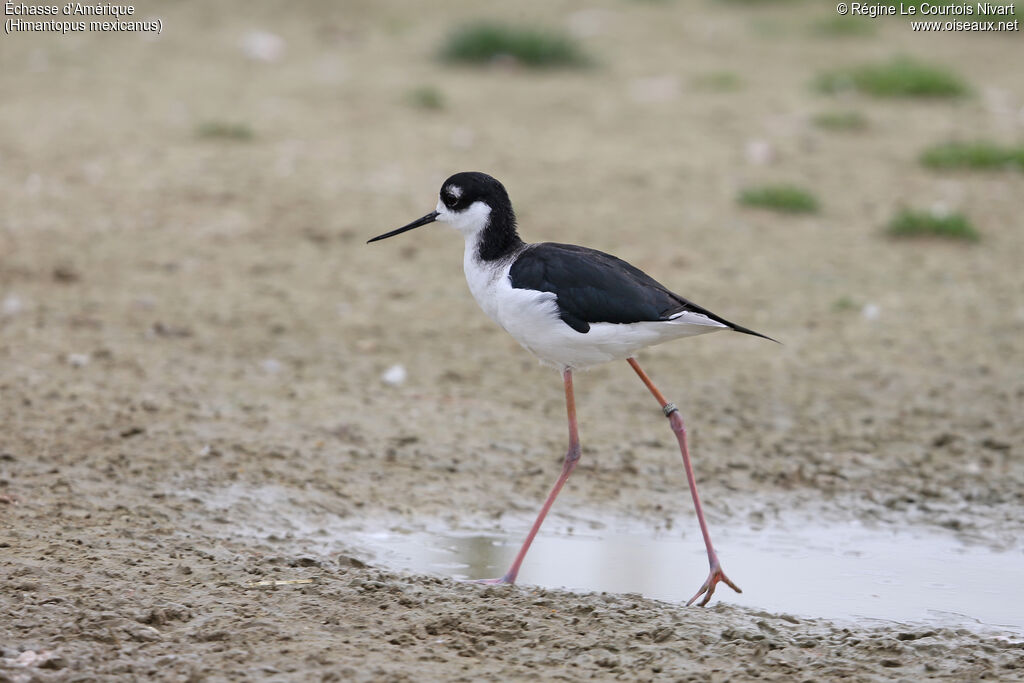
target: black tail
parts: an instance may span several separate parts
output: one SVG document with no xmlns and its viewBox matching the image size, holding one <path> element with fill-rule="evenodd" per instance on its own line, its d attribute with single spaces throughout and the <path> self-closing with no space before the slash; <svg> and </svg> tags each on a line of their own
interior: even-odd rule
<svg viewBox="0 0 1024 683">
<path fill-rule="evenodd" d="M 768 336 L 744 327 L 724 320 L 718 320 L 725 324 L 734 331 L 758 337 L 781 344 L 779 341 Z"/>
<path fill-rule="evenodd" d="M 680 302 L 681 306 L 679 310 L 686 310 L 701 314 L 709 318 L 726 326 L 734 331 L 758 337 L 781 344 L 779 341 L 760 333 L 727 320 L 703 307 L 673 293 L 669 293 Z"/>
</svg>

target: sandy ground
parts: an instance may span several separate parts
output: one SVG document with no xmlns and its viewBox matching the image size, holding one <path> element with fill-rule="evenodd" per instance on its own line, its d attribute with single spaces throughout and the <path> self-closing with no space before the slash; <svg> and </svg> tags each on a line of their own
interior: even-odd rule
<svg viewBox="0 0 1024 683">
<path fill-rule="evenodd" d="M 864 520 L 886 527 L 932 527 L 970 542 L 1020 552 L 1024 521 L 1024 287 L 1020 173 L 935 174 L 915 163 L 922 147 L 951 138 L 1020 141 L 1024 119 L 1024 45 L 1018 35 L 913 35 L 902 20 L 878 21 L 874 35 L 829 39 L 811 28 L 832 9 L 799 2 L 753 9 L 734 3 L 605 2 L 510 4 L 502 16 L 572 28 L 598 60 L 595 68 L 567 74 L 445 67 L 431 57 L 449 27 L 482 11 L 474 3 L 323 2 L 300 13 L 239 2 L 139 5 L 139 14 L 163 17 L 164 35 L 5 35 L 0 41 L 0 592 L 0 680 L 238 680 L 621 679 L 656 680 L 1010 680 L 1022 678 L 1023 646 L 959 629 L 896 624 L 848 626 L 731 606 L 724 588 L 706 610 L 622 595 L 469 585 L 377 567 L 344 531 L 390 524 L 485 528 L 530 518 L 557 473 L 564 446 L 564 410 L 558 374 L 540 366 L 478 311 L 462 280 L 459 236 L 434 228 L 366 247 L 365 239 L 430 211 L 440 182 L 455 170 L 482 169 L 500 177 L 512 193 L 525 239 L 584 243 L 618 254 L 714 311 L 780 339 L 782 346 L 739 335 L 713 335 L 653 349 L 640 360 L 687 419 L 710 523 L 760 526 L 787 512 L 821 520 Z M 663 418 L 624 362 L 581 374 L 576 382 L 585 458 L 552 513 L 553 529 L 577 519 L 627 519 L 656 528 L 674 519 L 695 534 L 678 453 Z M 808 86 L 819 69 L 883 58 L 905 53 L 954 68 L 972 85 L 973 95 L 956 103 L 816 95 Z M 969 212 L 984 236 L 977 245 L 889 241 L 880 228 L 898 207 L 940 205 Z M 820 215 L 792 218 L 738 207 L 735 192 L 747 183 L 782 180 L 812 188 L 824 204 Z M 824 132 L 810 123 L 817 112 L 863 111 L 870 126 L 863 132 Z M 284 51 L 270 62 L 247 57 L 242 44 L 256 30 L 281 38 Z M 211 121 L 244 124 L 251 140 L 205 139 L 195 129 Z M 445 108 L 434 112 L 410 104 L 410 91 L 423 84 L 440 90 Z M 409 371 L 405 384 L 388 387 L 379 376 L 396 363 Z M 312 582 L 265 588 L 254 582 L 299 579 Z M 738 582 L 756 567 L 725 567 Z M 1009 600 L 1023 599 L 1017 585 L 1003 587 Z"/>
</svg>

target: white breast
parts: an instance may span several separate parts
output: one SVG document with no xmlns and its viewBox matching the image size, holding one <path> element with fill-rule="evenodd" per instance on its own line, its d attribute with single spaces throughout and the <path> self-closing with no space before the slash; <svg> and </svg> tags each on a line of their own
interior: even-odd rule
<svg viewBox="0 0 1024 683">
<path fill-rule="evenodd" d="M 491 262 L 483 262 L 477 257 L 475 244 L 467 243 L 464 259 L 464 270 L 469 288 L 479 305 L 488 316 L 525 346 L 525 338 L 531 338 L 543 328 L 551 327 L 554 322 L 560 322 L 554 293 L 512 288 L 509 273 L 514 257 Z"/>
</svg>

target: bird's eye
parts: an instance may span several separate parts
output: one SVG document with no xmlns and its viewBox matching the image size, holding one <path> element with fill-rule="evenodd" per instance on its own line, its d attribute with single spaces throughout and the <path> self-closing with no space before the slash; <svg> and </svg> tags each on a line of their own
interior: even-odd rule
<svg viewBox="0 0 1024 683">
<path fill-rule="evenodd" d="M 444 189 L 442 193 L 442 200 L 449 209 L 455 208 L 460 202 L 462 195 L 462 188 L 455 186 L 449 186 Z"/>
</svg>

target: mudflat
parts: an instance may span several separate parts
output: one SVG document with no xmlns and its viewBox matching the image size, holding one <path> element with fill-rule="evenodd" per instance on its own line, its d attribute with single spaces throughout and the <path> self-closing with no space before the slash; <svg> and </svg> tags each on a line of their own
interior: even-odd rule
<svg viewBox="0 0 1024 683">
<path fill-rule="evenodd" d="M 357 530 L 493 530 L 527 525 L 558 473 L 565 443 L 561 381 L 479 312 L 463 282 L 460 236 L 437 225 L 370 246 L 364 240 L 431 211 L 442 179 L 460 170 L 489 171 L 509 188 L 525 240 L 581 243 L 625 258 L 688 298 L 784 344 L 724 333 L 666 344 L 639 357 L 684 418 L 711 528 L 769 528 L 777 519 L 935 530 L 965 544 L 1020 555 L 1024 520 L 1024 284 L 1020 170 L 937 172 L 918 163 L 922 149 L 951 139 L 1019 142 L 1024 121 L 1024 48 L 1018 34 L 914 33 L 903 19 L 851 17 L 871 30 L 839 36 L 827 30 L 835 8 L 801 3 L 515 3 L 493 18 L 565 29 L 594 57 L 588 68 L 536 72 L 504 62 L 482 68 L 450 66 L 434 58 L 450 29 L 486 10 L 472 3 L 315 3 L 287 9 L 234 2 L 138 5 L 139 16 L 160 16 L 163 33 L 6 34 L 0 42 L 0 600 L 0 680 L 471 680 L 619 678 L 629 680 L 1020 680 L 1021 638 L 918 622 L 842 622 L 734 605 L 727 587 L 704 609 L 627 594 L 465 584 L 430 569 L 398 571 L 358 542 Z M 576 381 L 583 459 L 551 513 L 550 531 L 612 521 L 675 532 L 701 546 L 678 453 L 665 419 L 625 362 L 580 373 Z M 812 87 L 819 73 L 903 54 L 955 71 L 971 91 L 958 98 L 876 98 L 856 92 L 825 94 Z M 884 225 L 904 207 L 967 213 L 982 236 L 978 242 L 891 239 Z M 781 182 L 805 187 L 821 202 L 818 213 L 788 215 L 738 204 L 745 187 Z M 820 115 L 853 111 L 866 125 L 842 130 L 820 125 Z M 759 569 L 724 562 L 738 585 Z M 1021 584 L 984 587 L 1020 602 Z M 396 364 L 406 371 L 401 383 L 381 379 Z"/>
</svg>

